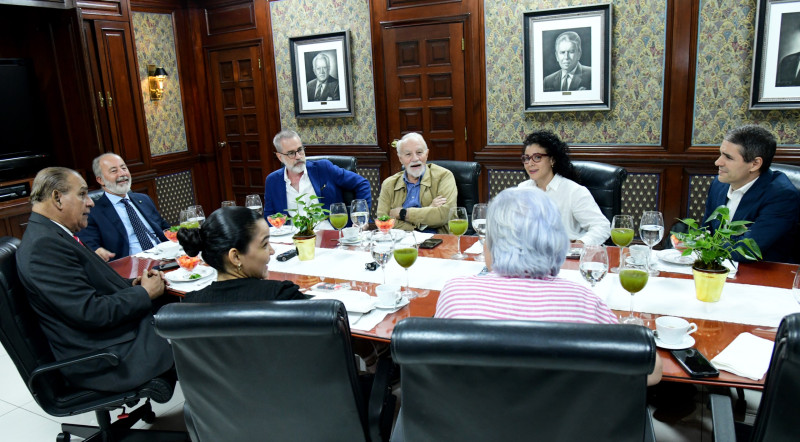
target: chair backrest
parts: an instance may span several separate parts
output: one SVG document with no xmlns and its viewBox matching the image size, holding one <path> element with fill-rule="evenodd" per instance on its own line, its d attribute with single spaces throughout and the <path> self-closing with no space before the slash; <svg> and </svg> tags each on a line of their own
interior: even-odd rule
<svg viewBox="0 0 800 442">
<path fill-rule="evenodd" d="M 572 161 L 578 172 L 578 183 L 582 185 L 588 189 L 604 215 L 612 222 L 613 216 L 621 213 L 622 205 L 622 187 L 627 176 L 627 172 L 624 168 L 603 163 L 588 161 Z"/>
<path fill-rule="evenodd" d="M 479 176 L 481 172 L 481 165 L 476 162 L 457 161 L 445 160 L 430 160 L 428 162 L 447 169 L 453 173 L 458 191 L 457 206 L 466 208 L 469 217 L 471 216 L 472 210 L 475 204 L 480 202 L 479 186 Z"/>
<path fill-rule="evenodd" d="M 172 303 L 161 308 L 155 318 L 156 333 L 170 339 L 188 413 L 187 424 L 204 440 L 230 440 L 233 434 L 237 440 L 263 440 L 267 433 L 272 440 L 368 440 L 366 405 L 362 397 L 350 341 L 350 331 L 346 311 L 342 303 L 334 300 L 313 301 L 269 301 L 223 304 Z"/>
<path fill-rule="evenodd" d="M 306 161 L 328 160 L 335 165 L 339 167 L 354 173 L 357 173 L 357 158 L 353 156 L 322 155 L 320 156 L 312 156 L 306 157 Z M 355 193 L 350 190 L 342 189 L 342 197 L 343 201 L 348 208 L 350 207 L 352 202 L 355 198 Z"/>
<path fill-rule="evenodd" d="M 421 318 L 409 318 L 400 322 L 393 331 L 391 346 L 393 360 L 401 366 L 403 430 L 406 440 L 547 440 L 642 441 L 645 437 L 648 418 L 646 410 L 646 376 L 653 370 L 656 352 L 653 335 L 648 328 L 626 325 L 572 324 L 523 321 L 467 320 Z"/>
<path fill-rule="evenodd" d="M 105 192 L 103 188 L 99 188 L 101 189 L 95 189 L 88 192 L 90 198 L 95 201 L 102 197 Z"/>
<path fill-rule="evenodd" d="M 783 172 L 797 189 L 800 190 L 800 166 L 787 164 L 777 163 L 773 163 L 770 165 L 770 169 Z"/>
<path fill-rule="evenodd" d="M 755 420 L 751 440 L 756 441 L 780 442 L 785 441 L 796 441 L 798 436 L 797 419 L 800 414 L 800 360 L 800 312 L 785 317 L 782 321 L 775 338 L 775 344 L 768 372 L 767 372 L 763 394 Z"/>
</svg>

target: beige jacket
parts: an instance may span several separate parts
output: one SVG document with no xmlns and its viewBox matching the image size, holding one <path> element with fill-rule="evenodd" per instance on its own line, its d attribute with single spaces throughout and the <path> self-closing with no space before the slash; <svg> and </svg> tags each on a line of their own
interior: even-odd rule
<svg viewBox="0 0 800 442">
<path fill-rule="evenodd" d="M 404 221 L 397 220 L 395 228 L 409 231 L 422 225 L 426 225 L 430 228 L 436 228 L 439 233 L 448 233 L 447 225 L 450 207 L 456 207 L 457 199 L 457 190 L 454 176 L 449 170 L 433 164 L 427 163 L 426 171 L 421 180 L 420 195 L 421 208 L 408 208 Z M 401 207 L 406 199 L 407 193 L 406 184 L 403 178 L 404 171 L 400 171 L 383 181 L 377 209 L 377 216 L 387 215 L 391 209 Z M 446 198 L 446 203 L 438 207 L 429 207 L 433 199 L 440 195 Z"/>
</svg>

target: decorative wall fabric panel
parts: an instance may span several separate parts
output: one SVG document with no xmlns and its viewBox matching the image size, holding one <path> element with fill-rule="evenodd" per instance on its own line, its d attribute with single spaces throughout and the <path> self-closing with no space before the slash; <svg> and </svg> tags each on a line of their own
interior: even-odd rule
<svg viewBox="0 0 800 442">
<path fill-rule="evenodd" d="M 705 205 L 708 194 L 708 190 L 713 180 L 718 175 L 712 174 L 708 175 L 691 175 L 689 181 L 689 193 L 687 203 L 686 217 L 695 219 L 696 220 L 703 220 L 705 212 Z"/>
<path fill-rule="evenodd" d="M 628 176 L 622 187 L 622 214 L 628 214 L 633 216 L 635 230 L 638 238 L 638 228 L 640 219 L 643 212 L 649 210 L 658 210 L 660 174 L 634 173 L 628 172 Z M 668 224 L 668 220 L 664 221 Z"/>
<path fill-rule="evenodd" d="M 380 168 L 376 167 L 357 167 L 357 173 L 365 178 L 369 181 L 371 189 L 372 206 L 370 211 L 371 213 L 371 217 L 374 218 L 375 216 L 379 198 L 381 185 L 382 183 L 380 175 Z"/>
<path fill-rule="evenodd" d="M 172 174 L 160 176 L 155 179 L 159 210 L 163 218 L 176 226 L 179 222 L 179 217 L 180 211 L 185 209 L 189 206 L 195 204 L 195 198 L 193 188 L 192 173 L 189 170 Z M 211 208 L 204 208 L 207 215 L 212 212 Z"/>
</svg>

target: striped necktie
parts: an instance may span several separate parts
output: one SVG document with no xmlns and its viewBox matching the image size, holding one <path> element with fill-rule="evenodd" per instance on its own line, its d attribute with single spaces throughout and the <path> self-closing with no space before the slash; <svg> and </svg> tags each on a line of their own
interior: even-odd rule
<svg viewBox="0 0 800 442">
<path fill-rule="evenodd" d="M 147 229 L 144 225 L 128 199 L 124 198 L 120 200 L 124 205 L 135 234 L 143 251 L 150 249 L 154 246 L 150 239 Z"/>
</svg>

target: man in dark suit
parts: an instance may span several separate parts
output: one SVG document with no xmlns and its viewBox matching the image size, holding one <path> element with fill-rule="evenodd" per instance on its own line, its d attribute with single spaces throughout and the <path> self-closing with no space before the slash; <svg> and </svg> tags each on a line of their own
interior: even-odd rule
<svg viewBox="0 0 800 442">
<path fill-rule="evenodd" d="M 78 235 L 86 246 L 93 250 L 106 261 L 117 259 L 149 249 L 161 242 L 166 241 L 163 230 L 170 227 L 170 223 L 162 218 L 151 199 L 145 194 L 130 192 L 131 184 L 131 176 L 123 159 L 116 154 L 108 153 L 95 158 L 92 165 L 97 182 L 101 185 L 105 192 L 96 202 L 90 214 L 87 227 L 81 231 Z"/>
<path fill-rule="evenodd" d="M 581 57 L 581 40 L 579 35 L 572 31 L 567 31 L 558 36 L 555 43 L 555 54 L 561 69 L 549 75 L 544 78 L 543 86 L 544 92 L 591 90 L 591 67 L 581 65 L 579 61 Z"/>
<path fill-rule="evenodd" d="M 794 230 L 800 215 L 800 193 L 783 172 L 769 170 L 776 148 L 776 138 L 766 130 L 756 125 L 746 125 L 731 130 L 726 135 L 720 147 L 720 155 L 714 164 L 719 168 L 718 175 L 711 184 L 708 194 L 704 219 L 708 218 L 717 207 L 724 205 L 730 209 L 732 221 L 746 220 L 754 223 L 748 225 L 748 231 L 742 236 L 752 238 L 760 248 L 764 261 L 793 262 L 792 256 L 795 246 Z M 734 260 L 746 260 L 740 254 L 734 253 Z M 719 223 L 715 222 L 711 226 L 714 230 Z"/>
<path fill-rule="evenodd" d="M 321 52 L 316 55 L 312 61 L 316 78 L 307 83 L 307 93 L 308 101 L 334 101 L 340 99 L 339 90 L 339 84 L 338 79 L 329 75 L 330 69 L 330 61 L 327 54 Z"/>
<path fill-rule="evenodd" d="M 776 82 L 776 87 L 793 86 L 800 86 L 800 52 L 795 52 L 797 53 L 790 54 L 782 58 L 779 64 Z"/>
<path fill-rule="evenodd" d="M 19 277 L 28 292 L 31 305 L 39 317 L 41 327 L 57 360 L 63 360 L 87 353 L 104 350 L 119 355 L 119 365 L 113 367 L 105 360 L 97 360 L 61 369 L 69 381 L 80 387 L 104 391 L 124 391 L 141 385 L 170 370 L 173 364 L 171 349 L 167 341 L 156 335 L 152 323 L 152 301 L 164 293 L 163 275 L 154 271 L 144 271 L 141 276 L 131 280 L 124 279 L 94 252 L 81 244 L 75 234 L 87 225 L 90 210 L 94 204 L 88 193 L 87 185 L 81 176 L 71 169 L 52 167 L 41 170 L 34 179 L 30 199 L 33 205 L 31 216 L 16 257 Z M 165 396 L 168 401 L 171 388 Z"/>
</svg>

